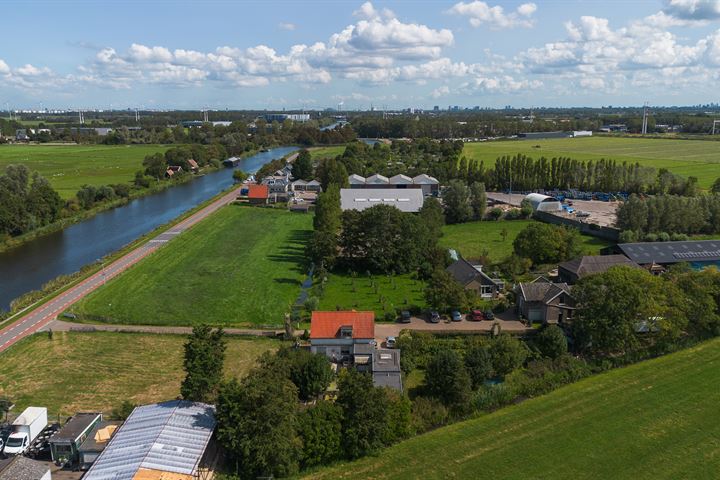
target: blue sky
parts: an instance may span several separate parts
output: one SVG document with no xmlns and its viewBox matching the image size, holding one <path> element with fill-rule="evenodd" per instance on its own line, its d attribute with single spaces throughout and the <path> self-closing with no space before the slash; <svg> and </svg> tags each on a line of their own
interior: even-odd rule
<svg viewBox="0 0 720 480">
<path fill-rule="evenodd" d="M 128 0 L 116 2 L 3 1 L 2 27 L 5 40 L 0 48 L 0 108 L 68 108 L 324 108 L 342 103 L 343 108 L 389 107 L 393 108 L 459 105 L 489 107 L 639 105 L 647 101 L 655 105 L 681 105 L 717 102 L 720 77 L 720 0 L 550 1 L 355 1 L 210 1 Z"/>
</svg>

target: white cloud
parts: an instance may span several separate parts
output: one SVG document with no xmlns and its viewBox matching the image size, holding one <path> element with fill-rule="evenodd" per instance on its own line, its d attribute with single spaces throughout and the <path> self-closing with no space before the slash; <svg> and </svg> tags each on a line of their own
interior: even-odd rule
<svg viewBox="0 0 720 480">
<path fill-rule="evenodd" d="M 292 31 L 296 30 L 296 26 L 294 23 L 286 22 L 280 22 L 278 25 L 279 28 L 283 30 Z"/>
<path fill-rule="evenodd" d="M 492 28 L 532 27 L 533 23 L 532 16 L 537 10 L 537 5 L 533 3 L 526 3 L 521 5 L 514 11 L 506 12 L 502 5 L 490 6 L 485 1 L 475 0 L 471 2 L 459 2 L 445 12 L 448 13 L 468 17 L 470 24 L 474 27 L 479 27 L 483 25 L 488 25 Z"/>
<path fill-rule="evenodd" d="M 682 20 L 699 21 L 703 21 L 716 20 L 720 19 L 720 0 L 666 0 L 663 12 L 669 16 Z"/>
<path fill-rule="evenodd" d="M 8 65 L 1 59 L 0 60 L 0 74 L 8 74 L 10 73 L 10 69 Z"/>
<path fill-rule="evenodd" d="M 440 97 L 449 95 L 450 91 L 449 87 L 445 85 L 442 86 L 435 89 L 431 92 L 431 97 L 434 98 L 440 98 Z"/>
</svg>

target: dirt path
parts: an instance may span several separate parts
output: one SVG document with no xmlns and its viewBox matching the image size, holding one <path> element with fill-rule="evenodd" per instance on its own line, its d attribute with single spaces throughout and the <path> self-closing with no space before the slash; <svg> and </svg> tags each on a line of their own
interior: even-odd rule
<svg viewBox="0 0 720 480">
<path fill-rule="evenodd" d="M 192 332 L 192 327 L 170 326 L 152 326 L 130 325 L 89 324 L 70 322 L 59 320 L 53 320 L 41 329 L 41 331 L 67 331 L 90 332 L 100 331 L 119 332 L 154 333 L 155 334 L 180 334 L 187 335 Z M 227 328 L 223 330 L 227 335 L 252 336 L 274 336 L 285 332 L 282 330 L 245 329 L 232 328 Z"/>
</svg>

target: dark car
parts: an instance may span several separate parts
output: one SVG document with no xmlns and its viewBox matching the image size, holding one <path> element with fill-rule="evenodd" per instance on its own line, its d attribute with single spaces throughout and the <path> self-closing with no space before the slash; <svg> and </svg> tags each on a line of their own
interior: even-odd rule
<svg viewBox="0 0 720 480">
<path fill-rule="evenodd" d="M 483 312 L 479 310 L 473 310 L 471 313 L 470 319 L 473 321 L 482 321 L 484 318 Z"/>
<path fill-rule="evenodd" d="M 410 311 L 404 310 L 402 311 L 401 312 L 400 319 L 400 323 L 411 323 L 411 315 Z"/>
<path fill-rule="evenodd" d="M 439 323 L 440 321 L 440 316 L 438 312 L 436 311 L 431 311 L 430 314 L 430 319 L 429 319 L 431 323 Z"/>
<path fill-rule="evenodd" d="M 455 310 L 451 312 L 451 320 L 454 322 L 458 322 L 462 320 L 462 315 L 459 311 Z"/>
<path fill-rule="evenodd" d="M 483 315 L 486 320 L 494 320 L 495 317 L 494 316 L 493 312 L 489 310 L 487 310 L 483 312 Z"/>
</svg>

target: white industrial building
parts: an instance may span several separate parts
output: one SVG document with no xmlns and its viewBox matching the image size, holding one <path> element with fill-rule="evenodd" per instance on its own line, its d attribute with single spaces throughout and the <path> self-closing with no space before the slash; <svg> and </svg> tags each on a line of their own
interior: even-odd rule
<svg viewBox="0 0 720 480">
<path fill-rule="evenodd" d="M 438 195 L 440 185 L 437 179 L 426 174 L 422 174 L 418 175 L 413 178 L 403 174 L 399 174 L 389 178 L 379 174 L 372 175 L 366 178 L 357 174 L 353 174 L 348 177 L 348 182 L 351 189 L 421 189 L 424 195 Z"/>
<path fill-rule="evenodd" d="M 533 211 L 552 212 L 562 212 L 562 204 L 557 198 L 537 193 L 530 193 L 524 198 L 531 204 Z"/>
<path fill-rule="evenodd" d="M 374 189 L 341 189 L 341 208 L 343 211 L 350 210 L 356 210 L 361 211 L 381 204 L 393 206 L 404 212 L 414 213 L 419 211 L 422 207 L 424 202 L 424 198 L 422 190 L 417 188 L 409 189 L 396 189 L 390 188 L 382 189 L 376 188 Z"/>
</svg>

